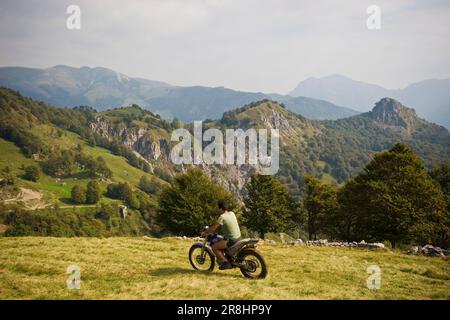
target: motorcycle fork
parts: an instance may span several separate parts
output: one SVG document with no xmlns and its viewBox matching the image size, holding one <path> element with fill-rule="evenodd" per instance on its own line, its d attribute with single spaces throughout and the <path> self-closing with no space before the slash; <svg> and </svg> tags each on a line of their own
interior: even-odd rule
<svg viewBox="0 0 450 320">
<path fill-rule="evenodd" d="M 201 258 L 204 259 L 205 259 L 206 252 L 207 250 L 206 251 L 207 242 L 205 241 L 202 247 L 201 252 Z"/>
</svg>

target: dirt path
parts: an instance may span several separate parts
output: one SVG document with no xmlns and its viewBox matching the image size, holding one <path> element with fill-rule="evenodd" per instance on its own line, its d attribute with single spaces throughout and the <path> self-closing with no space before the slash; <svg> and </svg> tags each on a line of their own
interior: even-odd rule
<svg viewBox="0 0 450 320">
<path fill-rule="evenodd" d="M 46 203 L 42 200 L 43 192 L 21 187 L 19 193 L 14 197 L 2 201 L 5 203 L 23 203 L 26 208 L 32 210 L 42 209 L 47 207 L 51 205 L 50 203 Z M 64 206 L 60 206 L 60 208 L 71 208 L 75 207 L 79 208 L 84 207 L 96 207 L 96 205 L 66 205 Z"/>
<path fill-rule="evenodd" d="M 78 208 L 91 207 L 95 207 L 98 205 L 67 205 L 65 206 L 61 206 L 58 208 L 72 208 L 74 207 Z"/>
<path fill-rule="evenodd" d="M 44 208 L 50 205 L 42 201 L 43 193 L 41 192 L 26 188 L 21 187 L 20 190 L 19 194 L 14 198 L 4 200 L 5 203 L 14 203 L 21 202 L 29 209 L 34 210 Z"/>
</svg>

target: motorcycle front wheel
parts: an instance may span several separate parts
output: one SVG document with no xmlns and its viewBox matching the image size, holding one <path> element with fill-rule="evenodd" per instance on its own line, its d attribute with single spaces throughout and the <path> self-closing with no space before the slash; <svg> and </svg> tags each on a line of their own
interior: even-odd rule
<svg viewBox="0 0 450 320">
<path fill-rule="evenodd" d="M 215 257 L 210 251 L 205 248 L 203 244 L 199 243 L 194 243 L 196 244 L 192 245 L 189 251 L 189 260 L 193 268 L 200 271 L 209 272 L 213 271 L 215 266 Z"/>
</svg>

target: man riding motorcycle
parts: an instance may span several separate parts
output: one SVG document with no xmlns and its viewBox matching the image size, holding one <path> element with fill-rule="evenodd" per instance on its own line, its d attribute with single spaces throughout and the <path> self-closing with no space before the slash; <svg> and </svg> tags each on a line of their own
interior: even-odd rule
<svg viewBox="0 0 450 320">
<path fill-rule="evenodd" d="M 226 259 L 223 251 L 228 247 L 230 247 L 234 244 L 241 239 L 241 234 L 238 222 L 234 212 L 228 211 L 229 207 L 227 203 L 223 201 L 219 201 L 218 204 L 221 214 L 216 222 L 209 228 L 202 232 L 202 236 L 205 236 L 209 234 L 213 233 L 221 226 L 224 236 L 224 237 L 217 235 L 213 236 L 210 241 L 210 245 L 219 261 L 219 269 L 221 270 L 230 269 L 234 266 Z"/>
</svg>

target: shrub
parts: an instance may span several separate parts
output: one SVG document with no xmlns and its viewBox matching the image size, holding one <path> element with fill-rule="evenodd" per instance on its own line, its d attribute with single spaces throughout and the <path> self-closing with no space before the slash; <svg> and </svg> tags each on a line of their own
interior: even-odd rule
<svg viewBox="0 0 450 320">
<path fill-rule="evenodd" d="M 98 202 L 100 200 L 101 192 L 100 186 L 98 182 L 94 180 L 92 180 L 87 184 L 86 195 L 86 203 L 90 204 L 94 204 Z"/>
<path fill-rule="evenodd" d="M 71 199 L 74 203 L 78 204 L 82 204 L 86 202 L 86 191 L 84 188 L 79 185 L 75 185 L 72 189 L 71 194 Z"/>
<path fill-rule="evenodd" d="M 26 180 L 37 182 L 39 180 L 40 176 L 40 171 L 38 167 L 34 165 L 30 165 L 25 168 L 25 172 L 24 177 Z"/>
</svg>

